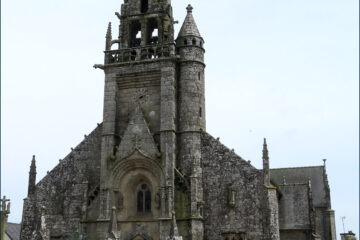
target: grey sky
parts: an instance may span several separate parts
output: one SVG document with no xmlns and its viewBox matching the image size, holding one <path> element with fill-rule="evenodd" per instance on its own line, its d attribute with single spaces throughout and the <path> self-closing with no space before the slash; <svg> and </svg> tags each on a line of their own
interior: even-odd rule
<svg viewBox="0 0 360 240">
<path fill-rule="evenodd" d="M 207 70 L 206 74 L 207 130 L 244 158 L 251 160 L 256 167 L 261 167 L 261 146 L 263 136 L 268 139 L 272 167 L 322 165 L 322 158 L 327 158 L 328 173 L 331 187 L 333 208 L 336 212 L 337 232 L 342 232 L 340 216 L 346 216 L 346 227 L 358 233 L 358 201 L 359 157 L 358 153 L 359 111 L 358 99 L 359 95 L 358 0 L 231 0 L 217 1 L 193 0 L 185 1 L 173 0 L 174 16 L 181 24 L 186 13 L 185 8 L 189 2 L 194 6 L 194 15 L 205 41 Z M 11 222 L 21 222 L 22 199 L 26 196 L 29 166 L 33 154 L 37 155 L 38 181 L 50 170 L 75 146 L 102 120 L 103 72 L 92 69 L 93 64 L 102 63 L 107 23 L 112 20 L 114 27 L 118 24 L 114 11 L 119 11 L 121 0 L 96 1 L 92 0 L 2 0 L 2 64 L 1 68 L 2 86 L 1 94 L 2 106 L 2 170 L 1 174 L 2 194 L 6 194 L 12 201 Z"/>
</svg>

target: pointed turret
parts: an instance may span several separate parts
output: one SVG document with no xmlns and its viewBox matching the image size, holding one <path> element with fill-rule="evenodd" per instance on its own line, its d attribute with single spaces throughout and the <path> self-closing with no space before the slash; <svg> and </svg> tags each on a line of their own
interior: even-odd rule
<svg viewBox="0 0 360 240">
<path fill-rule="evenodd" d="M 177 88 L 178 110 L 178 142 L 179 146 L 178 159 L 178 168 L 182 174 L 189 177 L 189 189 L 191 189 L 189 196 L 190 201 L 188 210 L 191 216 L 194 216 L 190 223 L 190 235 L 196 236 L 196 239 L 203 239 L 204 229 L 202 217 L 202 206 L 204 198 L 202 185 L 203 185 L 201 158 L 201 138 L 202 132 L 206 130 L 205 97 L 205 72 L 203 40 L 199 32 L 192 14 L 193 9 L 190 4 L 187 8 L 187 15 L 176 41 L 177 54 L 180 56 L 179 61 L 179 75 Z"/>
<path fill-rule="evenodd" d="M 269 157 L 268 148 L 266 138 L 264 138 L 263 149 L 263 157 L 262 155 L 263 161 L 263 166 L 264 180 L 264 184 L 267 186 L 271 185 L 270 184 L 270 174 Z"/>
<path fill-rule="evenodd" d="M 29 175 L 28 190 L 28 196 L 34 194 L 36 189 L 36 171 L 36 163 L 35 156 L 34 154 L 31 163 Z"/>
<path fill-rule="evenodd" d="M 187 8 L 187 15 L 184 21 L 179 33 L 176 41 L 177 45 L 177 47 L 186 46 L 198 46 L 202 48 L 203 46 L 204 41 L 199 31 L 196 23 L 192 13 L 193 9 L 193 7 L 189 4 Z"/>
<path fill-rule="evenodd" d="M 193 9 L 193 7 L 189 4 L 187 8 L 187 15 L 184 21 L 178 36 L 178 38 L 182 37 L 186 37 L 190 36 L 199 37 L 201 38 L 201 36 L 195 21 L 192 13 Z"/>
</svg>

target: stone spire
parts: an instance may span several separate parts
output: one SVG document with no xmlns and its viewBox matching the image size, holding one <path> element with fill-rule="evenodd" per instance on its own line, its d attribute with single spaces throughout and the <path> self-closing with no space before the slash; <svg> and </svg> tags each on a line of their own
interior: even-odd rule
<svg viewBox="0 0 360 240">
<path fill-rule="evenodd" d="M 269 159 L 269 155 L 267 143 L 266 138 L 264 138 L 263 149 L 262 153 L 263 165 L 264 183 L 267 186 L 271 185 L 270 184 L 270 172 Z"/>
<path fill-rule="evenodd" d="M 201 38 L 201 36 L 195 21 L 193 16 L 192 13 L 193 7 L 189 4 L 187 8 L 187 15 L 182 26 L 178 36 L 178 38 L 188 36 L 192 36 Z"/>
<path fill-rule="evenodd" d="M 106 46 L 105 50 L 109 50 L 111 49 L 112 33 L 112 26 L 111 22 L 109 22 L 106 35 Z"/>
<path fill-rule="evenodd" d="M 36 189 L 36 171 L 36 163 L 35 156 L 34 154 L 31 163 L 29 175 L 28 190 L 28 196 L 34 194 Z"/>
</svg>

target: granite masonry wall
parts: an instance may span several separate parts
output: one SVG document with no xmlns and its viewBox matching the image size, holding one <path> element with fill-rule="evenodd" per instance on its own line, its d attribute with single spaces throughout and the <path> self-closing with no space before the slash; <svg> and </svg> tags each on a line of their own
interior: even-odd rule
<svg viewBox="0 0 360 240">
<path fill-rule="evenodd" d="M 36 235 L 35 239 L 78 239 L 82 230 L 81 221 L 87 206 L 91 200 L 86 197 L 91 190 L 96 188 L 99 183 L 100 163 L 100 156 L 101 124 L 75 148 L 52 170 L 36 186 L 36 190 L 34 195 L 30 196 L 25 200 L 21 236 L 22 240 L 32 239 Z"/>
<path fill-rule="evenodd" d="M 236 234 L 239 239 L 256 239 L 263 239 L 264 233 L 264 227 L 266 216 L 264 216 L 266 207 L 265 201 L 263 201 L 264 197 L 265 189 L 263 185 L 263 178 L 262 171 L 256 169 L 248 162 L 239 157 L 232 151 L 221 144 L 219 140 L 215 139 L 206 133 L 202 133 L 202 157 L 204 196 L 205 205 L 204 208 L 204 225 L 205 235 L 204 239 L 225 239 L 228 234 Z"/>
</svg>

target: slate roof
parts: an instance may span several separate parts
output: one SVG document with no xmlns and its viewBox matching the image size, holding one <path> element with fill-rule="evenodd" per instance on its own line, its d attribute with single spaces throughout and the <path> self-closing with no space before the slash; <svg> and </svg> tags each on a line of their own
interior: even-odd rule
<svg viewBox="0 0 360 240">
<path fill-rule="evenodd" d="M 8 223 L 8 228 L 6 233 L 11 240 L 18 240 L 20 239 L 20 235 L 21 225 L 19 224 L 12 223 Z"/>
<path fill-rule="evenodd" d="M 310 167 L 286 168 L 272 169 L 270 170 L 271 180 L 278 185 L 283 185 L 284 177 L 286 184 L 295 184 L 308 183 L 309 178 L 311 181 L 313 196 L 313 203 L 315 207 L 326 207 L 328 203 L 326 196 L 326 184 L 325 180 L 327 179 L 325 168 L 324 166 L 314 166 Z"/>
</svg>

